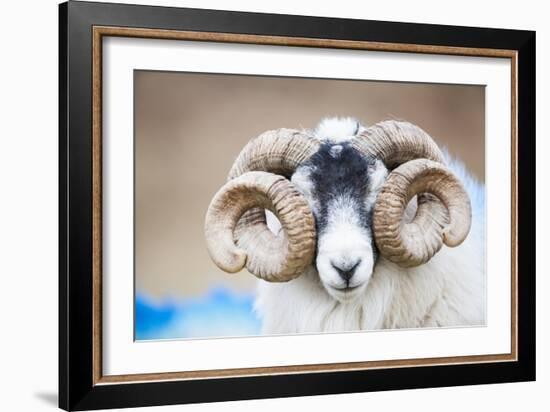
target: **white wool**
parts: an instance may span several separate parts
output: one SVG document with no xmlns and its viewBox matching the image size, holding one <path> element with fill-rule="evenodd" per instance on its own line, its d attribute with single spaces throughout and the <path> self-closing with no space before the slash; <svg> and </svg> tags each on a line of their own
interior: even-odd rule
<svg viewBox="0 0 550 412">
<path fill-rule="evenodd" d="M 344 142 L 354 137 L 361 129 L 360 123 L 354 118 L 349 117 L 343 118 L 333 117 L 323 119 L 313 131 L 315 137 L 321 140 L 329 141 L 336 143 Z"/>
<path fill-rule="evenodd" d="M 319 279 L 319 275 L 312 266 L 296 279 L 286 283 L 271 283 L 260 280 L 255 308 L 262 320 L 263 333 L 268 334 L 364 330 L 369 329 L 480 325 L 485 324 L 485 300 L 486 296 L 485 273 L 485 212 L 484 187 L 467 173 L 462 163 L 451 159 L 446 154 L 448 166 L 463 183 L 470 197 L 472 205 L 472 225 L 469 235 L 461 245 L 455 248 L 444 247 L 428 263 L 414 268 L 402 268 L 381 257 L 377 262 L 370 280 L 359 298 L 351 302 L 339 302 L 328 294 Z M 351 130 L 350 123 L 341 129 Z M 321 125 L 324 134 L 328 127 Z"/>
</svg>

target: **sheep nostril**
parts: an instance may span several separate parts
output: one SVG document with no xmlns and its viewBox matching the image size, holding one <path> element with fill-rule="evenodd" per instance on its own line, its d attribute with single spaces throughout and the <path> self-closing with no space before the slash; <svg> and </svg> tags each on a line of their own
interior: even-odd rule
<svg viewBox="0 0 550 412">
<path fill-rule="evenodd" d="M 361 262 L 361 258 L 356 261 L 352 262 L 347 262 L 340 264 L 336 264 L 333 262 L 331 262 L 332 267 L 336 270 L 342 279 L 348 283 L 353 276 L 354 272 Z"/>
</svg>

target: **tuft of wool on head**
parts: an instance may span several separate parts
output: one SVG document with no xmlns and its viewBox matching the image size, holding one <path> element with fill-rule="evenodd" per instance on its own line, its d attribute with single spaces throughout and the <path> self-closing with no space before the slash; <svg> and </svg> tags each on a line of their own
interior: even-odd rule
<svg viewBox="0 0 550 412">
<path fill-rule="evenodd" d="M 323 119 L 316 127 L 313 131 L 314 135 L 319 139 L 325 141 L 329 141 L 335 143 L 339 143 L 347 141 L 356 136 L 360 131 L 363 128 L 357 119 L 350 117 L 332 117 Z"/>
</svg>

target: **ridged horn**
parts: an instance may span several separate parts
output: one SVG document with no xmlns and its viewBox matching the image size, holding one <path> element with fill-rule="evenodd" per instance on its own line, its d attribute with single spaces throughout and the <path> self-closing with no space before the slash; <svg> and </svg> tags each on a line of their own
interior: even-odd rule
<svg viewBox="0 0 550 412">
<path fill-rule="evenodd" d="M 445 166 L 443 154 L 430 136 L 420 128 L 407 122 L 393 121 L 385 121 L 365 129 L 353 142 L 354 147 L 365 155 L 381 159 L 391 171 L 377 198 L 373 214 L 373 227 L 376 244 L 382 255 L 393 262 L 405 267 L 416 266 L 425 263 L 439 251 L 443 244 L 452 247 L 457 246 L 463 242 L 469 231 L 471 223 L 471 207 L 468 195 L 458 178 Z M 403 222 L 403 216 L 408 203 L 416 194 L 418 205 L 416 214 L 412 222 Z"/>
<path fill-rule="evenodd" d="M 216 264 L 224 271 L 235 272 L 246 266 L 247 270 L 256 276 L 267 281 L 276 282 L 288 281 L 298 276 L 313 261 L 316 238 L 314 218 L 304 197 L 288 179 L 299 164 L 305 160 L 318 150 L 319 142 L 300 131 L 288 129 L 279 129 L 266 132 L 249 142 L 238 156 L 229 173 L 228 181 L 214 197 L 209 207 L 205 223 L 205 231 L 209 253 Z M 283 235 L 275 236 L 267 226 L 264 209 L 271 210 L 278 218 L 284 230 Z"/>
</svg>

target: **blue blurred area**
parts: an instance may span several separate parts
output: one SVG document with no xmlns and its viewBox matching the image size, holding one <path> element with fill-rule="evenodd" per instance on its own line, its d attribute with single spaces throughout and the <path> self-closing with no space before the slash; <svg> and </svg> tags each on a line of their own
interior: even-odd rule
<svg viewBox="0 0 550 412">
<path fill-rule="evenodd" d="M 260 322 L 253 310 L 254 295 L 237 293 L 227 288 L 217 287 L 209 291 L 206 295 L 196 298 L 178 300 L 173 298 L 168 298 L 160 300 L 154 299 L 139 291 L 136 296 L 135 309 L 135 334 L 136 340 L 216 337 L 260 335 Z"/>
</svg>

